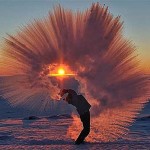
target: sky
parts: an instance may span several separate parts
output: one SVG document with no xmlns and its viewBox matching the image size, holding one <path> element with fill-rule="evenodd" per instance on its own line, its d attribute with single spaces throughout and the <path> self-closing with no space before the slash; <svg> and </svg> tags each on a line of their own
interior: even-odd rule
<svg viewBox="0 0 150 150">
<path fill-rule="evenodd" d="M 20 27 L 25 26 L 31 22 L 35 19 L 39 19 L 47 16 L 49 11 L 53 11 L 53 7 L 59 4 L 60 4 L 65 8 L 71 9 L 74 11 L 78 10 L 83 11 L 90 7 L 93 2 L 99 2 L 100 4 L 108 6 L 110 12 L 115 16 L 121 16 L 121 19 L 124 23 L 123 33 L 126 38 L 132 41 L 136 47 L 137 48 L 137 52 L 139 55 L 139 59 L 141 62 L 142 66 L 148 74 L 150 71 L 150 17 L 150 0 L 0 0 L 0 42 L 2 45 L 3 39 L 3 37 L 7 37 L 6 33 L 10 34 L 14 34 L 18 31 Z"/>
</svg>

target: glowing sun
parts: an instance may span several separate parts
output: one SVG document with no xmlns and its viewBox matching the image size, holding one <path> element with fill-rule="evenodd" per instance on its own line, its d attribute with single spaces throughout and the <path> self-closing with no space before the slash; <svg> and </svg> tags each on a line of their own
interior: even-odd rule
<svg viewBox="0 0 150 150">
<path fill-rule="evenodd" d="M 61 75 L 65 75 L 65 70 L 63 68 L 59 68 L 58 70 L 58 74 Z"/>
<path fill-rule="evenodd" d="M 73 76 L 77 75 L 73 73 L 67 66 L 63 65 L 62 65 L 58 67 L 57 67 L 51 71 L 51 74 L 50 72 L 49 76 L 58 77 L 65 77 L 69 76 Z"/>
</svg>

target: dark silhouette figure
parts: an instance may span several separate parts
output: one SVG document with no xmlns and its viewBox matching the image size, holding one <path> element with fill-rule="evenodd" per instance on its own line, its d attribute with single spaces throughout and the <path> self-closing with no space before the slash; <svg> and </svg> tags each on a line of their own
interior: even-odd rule
<svg viewBox="0 0 150 150">
<path fill-rule="evenodd" d="M 62 100 L 64 100 L 70 104 L 71 104 L 76 107 L 78 113 L 79 113 L 81 121 L 82 121 L 83 125 L 83 129 L 78 137 L 75 142 L 75 144 L 79 144 L 82 143 L 89 133 L 90 131 L 90 112 L 89 110 L 91 106 L 87 101 L 82 95 L 77 95 L 77 94 L 74 90 L 70 89 L 63 89 L 60 93 L 61 97 L 62 96 L 67 93 L 68 93 L 67 97 L 64 99 Z"/>
</svg>

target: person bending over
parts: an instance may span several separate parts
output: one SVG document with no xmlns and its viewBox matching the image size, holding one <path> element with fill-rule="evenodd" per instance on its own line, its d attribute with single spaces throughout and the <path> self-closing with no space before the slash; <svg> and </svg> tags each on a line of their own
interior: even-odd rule
<svg viewBox="0 0 150 150">
<path fill-rule="evenodd" d="M 78 112 L 83 125 L 83 129 L 79 135 L 75 142 L 75 144 L 79 144 L 78 145 L 83 142 L 85 138 L 86 138 L 90 131 L 90 109 L 91 105 L 88 102 L 84 97 L 85 96 L 79 95 L 73 90 L 71 89 L 64 89 L 60 91 L 61 98 L 64 94 L 68 93 L 67 97 L 64 99 L 62 100 L 64 100 L 70 104 L 71 104 L 76 107 L 77 111 Z"/>
</svg>

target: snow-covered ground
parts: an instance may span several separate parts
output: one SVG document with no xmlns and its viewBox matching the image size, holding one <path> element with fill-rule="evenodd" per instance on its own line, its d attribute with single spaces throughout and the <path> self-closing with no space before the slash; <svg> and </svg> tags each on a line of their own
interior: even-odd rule
<svg viewBox="0 0 150 150">
<path fill-rule="evenodd" d="M 74 141 L 67 135 L 67 130 L 69 126 L 73 120 L 70 115 L 50 116 L 41 116 L 29 117 L 30 113 L 20 109 L 16 109 L 12 108 L 2 100 L 0 102 L 0 148 L 5 150 L 10 149 L 18 150 L 25 149 L 32 149 L 32 150 L 36 149 L 45 150 L 45 149 L 52 150 L 68 150 L 66 149 L 72 150 L 76 149 L 95 150 L 126 150 L 130 149 L 137 150 L 141 150 L 143 149 L 150 150 L 150 104 L 148 104 L 139 117 L 135 123 L 131 127 L 131 132 L 125 139 L 121 139 L 115 142 L 101 143 L 102 142 L 92 143 L 87 143 L 79 145 L 74 145 Z"/>
</svg>

